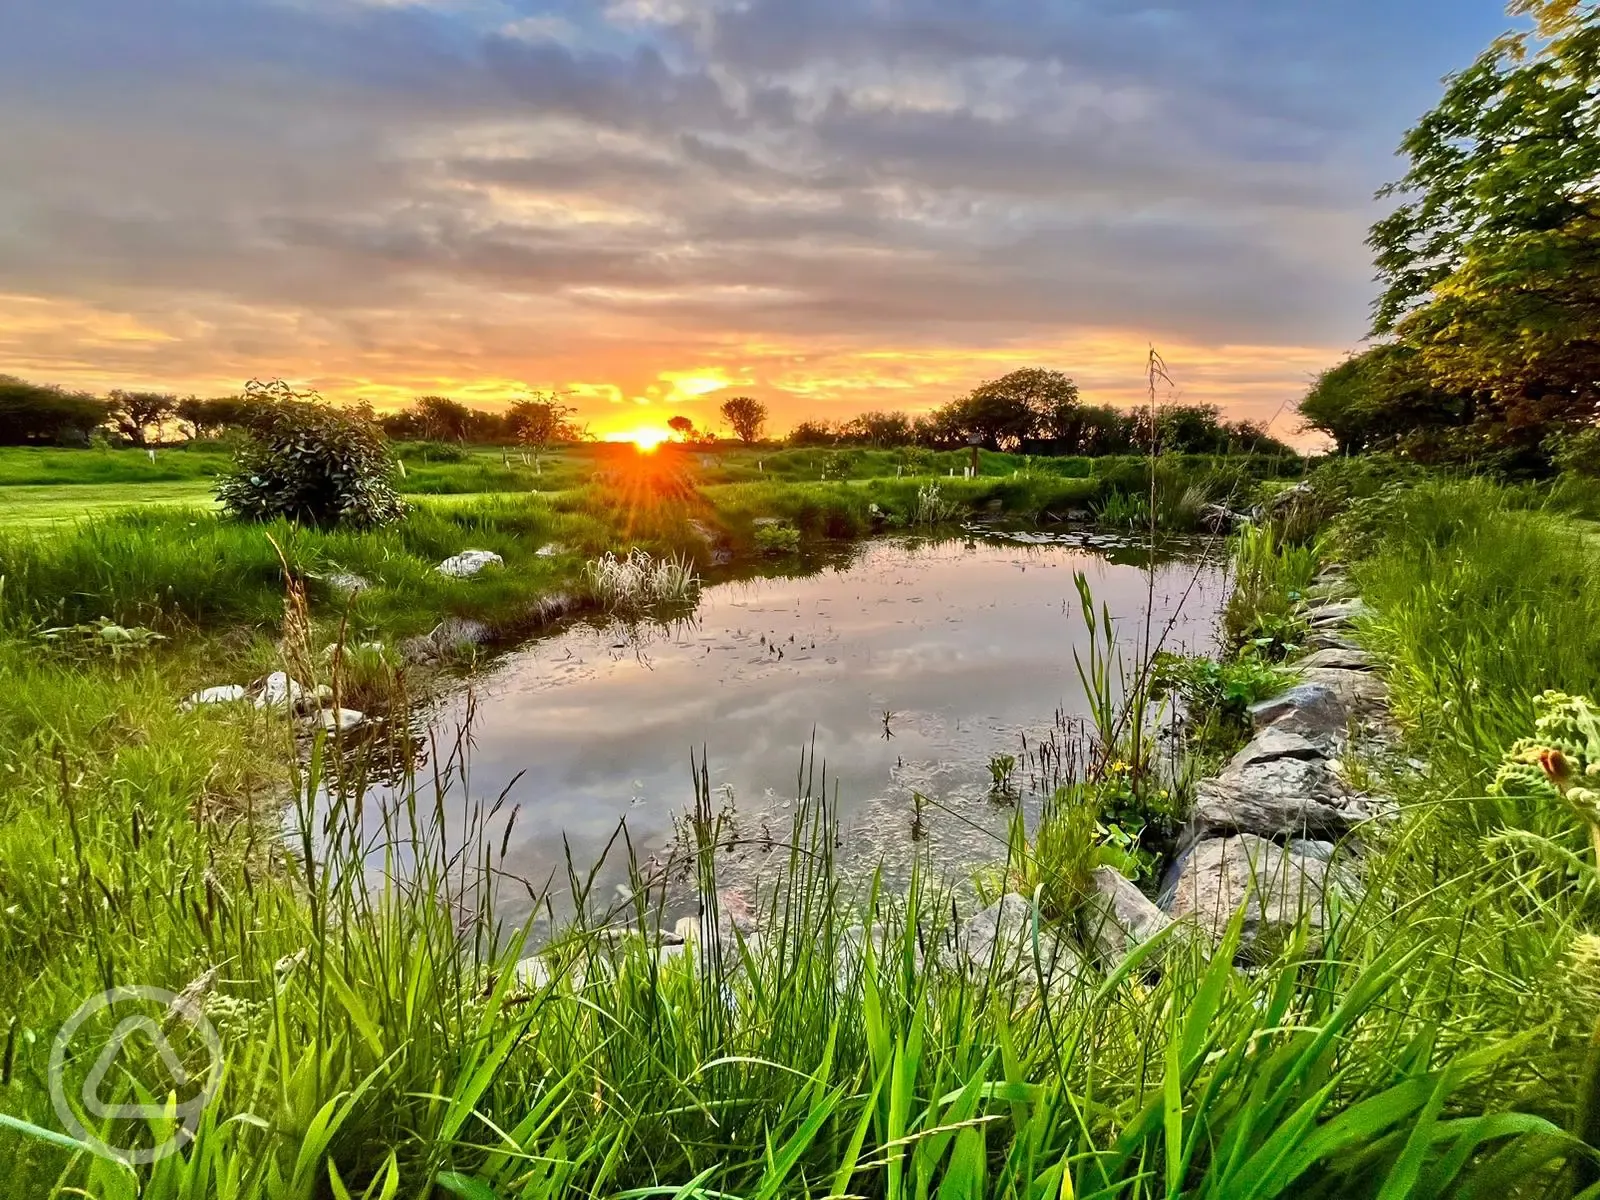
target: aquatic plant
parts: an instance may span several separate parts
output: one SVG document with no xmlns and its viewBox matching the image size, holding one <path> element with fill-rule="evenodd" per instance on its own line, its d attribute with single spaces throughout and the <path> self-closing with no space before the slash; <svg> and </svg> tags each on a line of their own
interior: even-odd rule
<svg viewBox="0 0 1600 1200">
<path fill-rule="evenodd" d="M 961 514 L 962 508 L 960 500 L 943 495 L 939 482 L 931 481 L 918 487 L 912 514 L 912 525 L 929 527 L 950 522 Z"/>
<path fill-rule="evenodd" d="M 1010 794 L 1012 776 L 1016 768 L 1017 760 L 1013 754 L 992 755 L 988 763 L 988 769 L 992 778 L 992 793 L 1003 796 Z"/>
<path fill-rule="evenodd" d="M 792 525 L 779 523 L 759 525 L 754 529 L 754 542 L 757 550 L 766 555 L 776 556 L 795 553 L 800 547 L 800 531 Z"/>
<path fill-rule="evenodd" d="M 596 598 L 607 611 L 636 610 L 659 604 L 680 604 L 692 602 L 701 582 L 691 561 L 685 557 L 669 555 L 658 558 L 639 548 L 624 556 L 609 552 L 585 564 L 585 577 Z"/>
</svg>

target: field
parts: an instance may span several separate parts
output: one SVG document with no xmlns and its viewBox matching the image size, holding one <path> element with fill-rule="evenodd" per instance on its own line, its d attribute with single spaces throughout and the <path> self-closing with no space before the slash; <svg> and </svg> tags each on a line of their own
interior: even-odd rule
<svg viewBox="0 0 1600 1200">
<path fill-rule="evenodd" d="M 367 888 L 374 850 L 358 817 L 367 773 L 394 769 L 380 743 L 354 756 L 296 752 L 288 721 L 269 712 L 181 710 L 174 701 L 196 686 L 254 676 L 327 641 L 398 643 L 448 615 L 482 619 L 501 637 L 529 631 L 550 594 L 596 602 L 584 563 L 609 550 L 691 555 L 709 573 L 714 548 L 748 564 L 771 521 L 794 530 L 797 561 L 826 541 L 915 526 L 935 482 L 943 516 L 1149 520 L 1150 465 L 1128 460 L 1032 462 L 986 455 L 980 479 L 951 478 L 951 462 L 807 451 L 634 458 L 588 449 L 527 465 L 496 450 L 407 450 L 408 521 L 375 534 L 237 525 L 205 507 L 218 454 L 140 454 L 0 452 L 0 987 L 16 999 L 5 1045 L 0 1150 L 17 1194 L 172 1197 L 593 1196 L 1560 1196 L 1591 1186 L 1597 1073 L 1586 1052 L 1597 1023 L 1595 877 L 1584 820 L 1550 796 L 1489 791 L 1506 747 L 1532 732 L 1538 693 L 1600 694 L 1600 580 L 1588 497 L 1441 477 L 1347 487 L 1307 541 L 1241 536 L 1235 643 L 1303 637 L 1295 602 L 1321 562 L 1340 557 L 1372 609 L 1358 637 L 1381 660 L 1405 745 L 1352 765 L 1401 804 L 1402 820 L 1369 836 L 1360 898 L 1319 932 L 1304 926 L 1236 971 L 1237 928 L 1217 952 L 1169 933 L 1111 967 L 1048 985 L 1007 970 L 953 971 L 936 949 L 951 934 L 951 891 L 932 863 L 904 895 L 836 875 L 827 797 L 802 802 L 776 856 L 756 939 L 717 922 L 717 805 L 707 785 L 689 819 L 684 867 L 712 918 L 698 942 L 666 955 L 651 880 L 564 933 L 535 975 L 516 966 L 530 950 L 468 877 L 495 864 L 429 832 L 435 787 L 426 770 L 381 819 L 384 849 L 410 865 L 406 882 Z M 145 1168 L 113 1162 L 84 1134 L 63 1137 L 48 1098 L 53 1031 L 86 993 L 136 979 L 189 995 L 224 1033 L 227 1070 L 182 1152 Z M 1096 812 L 1146 796 L 1135 772 L 1151 733 L 1103 692 L 1102 763 L 1065 794 L 1051 824 L 1018 833 L 997 875 L 1035 897 L 1032 937 L 1042 944 L 1077 921 Z M 1181 525 L 1198 493 L 1243 502 L 1267 465 L 1226 461 L 1159 464 L 1157 523 Z M 329 675 L 345 701 L 403 708 L 430 673 L 356 655 Z M 506 569 L 472 581 L 441 578 L 432 565 L 468 546 L 502 553 Z M 128 645 L 42 632 L 105 619 L 163 638 Z M 327 581 L 344 571 L 372 584 L 351 599 Z M 285 594 L 284 561 L 308 595 Z"/>
</svg>

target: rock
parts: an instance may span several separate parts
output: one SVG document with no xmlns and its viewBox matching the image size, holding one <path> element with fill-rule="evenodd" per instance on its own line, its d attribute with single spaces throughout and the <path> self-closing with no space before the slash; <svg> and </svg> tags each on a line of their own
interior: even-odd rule
<svg viewBox="0 0 1600 1200">
<path fill-rule="evenodd" d="M 1373 660 L 1365 651 L 1353 646 L 1321 648 L 1291 664 L 1295 670 L 1308 671 L 1322 668 L 1369 672 L 1374 666 Z"/>
<path fill-rule="evenodd" d="M 520 993 L 534 992 L 547 988 L 553 979 L 548 960 L 542 955 L 536 955 L 518 960 L 513 969 L 515 983 L 514 990 Z"/>
<path fill-rule="evenodd" d="M 1064 515 L 1064 520 L 1069 523 L 1085 524 L 1093 522 L 1095 518 L 1092 510 L 1079 507 L 1075 507 L 1067 510 Z"/>
<path fill-rule="evenodd" d="M 1169 912 L 1175 920 L 1189 921 L 1214 944 L 1219 943 L 1236 910 L 1244 909 L 1241 946 L 1248 947 L 1259 941 L 1283 938 L 1303 917 L 1316 932 L 1325 924 L 1325 902 L 1328 891 L 1343 886 L 1338 870 L 1322 858 L 1301 854 L 1251 834 L 1201 841 L 1185 859 Z"/>
<path fill-rule="evenodd" d="M 1085 899 L 1080 918 L 1087 942 L 1106 964 L 1118 962 L 1134 948 L 1156 936 L 1172 923 L 1171 918 L 1157 907 L 1130 881 L 1114 869 L 1102 865 L 1092 873 L 1093 889 Z"/>
<path fill-rule="evenodd" d="M 1340 836 L 1371 818 L 1371 811 L 1329 767 L 1325 760 L 1283 757 L 1228 766 L 1219 777 L 1198 784 L 1186 839 L 1197 841 L 1241 832 L 1270 837 Z"/>
<path fill-rule="evenodd" d="M 404 640 L 399 647 L 399 654 L 404 662 L 415 664 L 430 664 L 439 661 L 442 656 L 438 646 L 428 635 L 418 635 Z"/>
<path fill-rule="evenodd" d="M 283 671 L 272 673 L 253 684 L 250 690 L 253 694 L 255 707 L 264 710 L 288 711 L 293 707 L 297 707 L 314 695 Z"/>
<path fill-rule="evenodd" d="M 366 718 L 360 711 L 342 708 L 323 708 L 301 720 L 308 732 L 314 732 L 319 729 L 329 732 L 346 732 L 363 724 Z"/>
<path fill-rule="evenodd" d="M 1308 608 L 1306 612 L 1307 619 L 1312 628 L 1317 629 L 1332 627 L 1348 626 L 1357 620 L 1372 615 L 1372 610 L 1359 597 L 1354 599 L 1317 604 Z"/>
<path fill-rule="evenodd" d="M 347 597 L 355 595 L 372 587 L 372 583 L 364 577 L 353 572 L 337 571 L 322 576 L 322 582 L 336 595 Z"/>
<path fill-rule="evenodd" d="M 556 592 L 538 598 L 530 606 L 527 617 L 530 623 L 536 627 L 548 626 L 570 615 L 582 607 L 582 600 L 574 594 L 567 592 Z"/>
<path fill-rule="evenodd" d="M 440 622 L 427 636 L 443 655 L 466 648 L 475 648 L 486 644 L 492 640 L 492 632 L 488 626 L 477 620 L 452 616 Z"/>
<path fill-rule="evenodd" d="M 1313 629 L 1306 634 L 1305 645 L 1312 650 L 1333 649 L 1350 650 L 1359 649 L 1358 644 L 1332 629 Z"/>
<path fill-rule="evenodd" d="M 1387 699 L 1387 688 L 1382 679 L 1369 671 L 1319 667 L 1304 671 L 1304 685 L 1326 687 L 1347 710 L 1363 717 L 1375 716 L 1385 711 Z"/>
<path fill-rule="evenodd" d="M 1209 503 L 1202 506 L 1199 512 L 1200 524 L 1208 531 L 1214 533 L 1226 533 L 1249 521 L 1248 515 L 1237 512 L 1221 504 Z"/>
<path fill-rule="evenodd" d="M 387 648 L 383 642 L 377 641 L 367 641 L 354 644 L 345 644 L 344 649 L 344 657 L 347 661 L 356 654 L 372 654 L 385 658 L 387 654 Z M 332 661 L 339 650 L 339 643 L 328 643 L 320 653 L 320 658 L 324 661 Z"/>
<path fill-rule="evenodd" d="M 713 565 L 725 565 L 733 560 L 732 549 L 726 545 L 721 535 L 707 524 L 697 519 L 687 520 L 687 526 L 706 547 L 709 552 Z"/>
<path fill-rule="evenodd" d="M 249 691 L 245 686 L 229 684 L 209 687 L 192 694 L 180 703 L 180 708 L 184 711 L 189 711 L 199 706 L 240 702 L 249 699 Z"/>
<path fill-rule="evenodd" d="M 535 550 L 535 557 L 553 557 L 562 554 L 566 552 L 566 548 L 560 544 L 554 543 L 548 543 Z"/>
<path fill-rule="evenodd" d="M 1270 727 L 1299 734 L 1316 745 L 1327 748 L 1342 742 L 1348 737 L 1350 711 L 1331 687 L 1304 681 L 1278 695 L 1250 706 L 1248 710 L 1255 730 L 1260 731 Z"/>
<path fill-rule="evenodd" d="M 457 578 L 474 577 L 490 565 L 504 567 L 504 561 L 497 553 L 481 550 L 466 550 L 441 562 L 436 569 L 438 573 Z"/>
<path fill-rule="evenodd" d="M 1303 735 L 1290 729 L 1273 725 L 1262 730 L 1231 759 L 1231 766 L 1240 767 L 1282 759 L 1301 759 L 1306 760 L 1321 759 L 1326 757 L 1324 748 Z"/>
<path fill-rule="evenodd" d="M 980 978 L 1011 978 L 1036 981 L 1042 972 L 1047 988 L 1069 983 L 1085 974 L 1087 967 L 1080 953 L 1041 918 L 1036 947 L 1034 939 L 1034 907 L 1026 898 L 1011 892 L 963 924 L 957 935 L 957 955 L 967 971 Z"/>
</svg>

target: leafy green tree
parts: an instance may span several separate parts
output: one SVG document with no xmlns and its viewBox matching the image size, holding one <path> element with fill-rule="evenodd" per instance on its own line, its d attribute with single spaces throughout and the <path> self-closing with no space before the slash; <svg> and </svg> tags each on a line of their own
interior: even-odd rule
<svg viewBox="0 0 1600 1200">
<path fill-rule="evenodd" d="M 768 416 L 768 407 L 752 397 L 744 396 L 734 396 L 723 402 L 720 409 L 721 415 L 742 443 L 751 444 L 759 439 Z"/>
<path fill-rule="evenodd" d="M 1340 454 L 1403 449 L 1415 455 L 1426 445 L 1448 445 L 1454 436 L 1449 432 L 1470 424 L 1477 410 L 1472 398 L 1438 389 L 1423 365 L 1419 351 L 1403 344 L 1388 342 L 1375 345 L 1321 374 L 1298 406 L 1306 427 L 1332 436 Z"/>
<path fill-rule="evenodd" d="M 898 446 L 910 443 L 914 435 L 912 420 L 906 413 L 897 411 L 891 412 L 868 411 L 861 414 L 844 423 L 840 431 L 843 440 L 878 447 Z"/>
<path fill-rule="evenodd" d="M 133 446 L 142 447 L 149 445 L 153 433 L 156 443 L 162 439 L 166 424 L 176 413 L 178 401 L 176 396 L 163 393 L 114 390 L 107 395 L 110 405 L 110 420 L 114 429 Z"/>
<path fill-rule="evenodd" d="M 0 444 L 19 445 L 34 443 L 72 443 L 87 444 L 90 434 L 109 418 L 109 404 L 85 393 L 67 391 L 58 387 L 30 383 L 10 376 L 0 376 Z"/>
<path fill-rule="evenodd" d="M 1511 11 L 1533 17 L 1534 29 L 1502 36 L 1468 68 L 1450 79 L 1440 104 L 1406 135 L 1401 149 L 1411 162 L 1406 175 L 1383 194 L 1406 197 L 1396 211 L 1373 226 L 1370 238 L 1384 290 L 1375 307 L 1375 330 L 1415 349 L 1435 388 L 1476 397 L 1471 444 L 1536 458 L 1553 432 L 1594 422 L 1600 414 L 1600 164 L 1600 9 L 1584 0 L 1518 0 Z"/>
<path fill-rule="evenodd" d="M 407 508 L 391 484 L 395 465 L 378 427 L 351 412 L 328 405 L 313 393 L 298 393 L 282 381 L 252 381 L 245 387 L 247 440 L 237 453 L 235 471 L 221 480 L 216 494 L 226 510 L 238 518 L 260 521 L 283 519 L 310 525 L 370 527 L 388 524 L 403 517 Z"/>
</svg>

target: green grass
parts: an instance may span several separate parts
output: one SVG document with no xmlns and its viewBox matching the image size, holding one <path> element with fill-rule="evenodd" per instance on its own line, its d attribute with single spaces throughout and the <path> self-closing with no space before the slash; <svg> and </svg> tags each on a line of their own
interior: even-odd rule
<svg viewBox="0 0 1600 1200">
<path fill-rule="evenodd" d="M 568 461 L 569 484 L 546 495 L 442 495 L 395 529 L 361 535 L 233 524 L 209 514 L 150 510 L 0 537 L 0 982 L 12 1018 L 0 1067 L 0 1166 L 14 1195 L 179 1198 L 676 1196 L 1010 1198 L 1571 1196 L 1572 1126 L 1600 992 L 1573 959 L 1579 936 L 1600 929 L 1600 897 L 1580 820 L 1558 807 L 1486 795 L 1487 774 L 1527 724 L 1537 690 L 1600 691 L 1600 587 L 1590 530 L 1531 495 L 1470 482 L 1423 482 L 1370 515 L 1372 554 L 1353 569 L 1377 615 L 1362 635 L 1384 658 L 1411 753 L 1429 759 L 1429 774 L 1353 760 L 1372 786 L 1399 795 L 1406 819 L 1364 834 L 1363 891 L 1319 942 L 1294 937 L 1246 974 L 1175 937 L 1051 988 L 991 968 L 963 972 L 947 950 L 952 896 L 930 862 L 903 896 L 835 875 L 828 806 L 808 801 L 771 853 L 760 940 L 661 962 L 651 950 L 668 918 L 660 886 L 640 878 L 634 900 L 557 931 L 548 981 L 519 986 L 510 967 L 527 949 L 478 884 L 499 870 L 495 839 L 436 837 L 453 747 L 430 748 L 434 768 L 380 814 L 361 774 L 418 768 L 402 710 L 366 756 L 295 755 L 285 721 L 253 712 L 179 711 L 173 700 L 190 687 L 272 667 L 283 613 L 281 569 L 268 532 L 310 582 L 318 640 L 333 635 L 344 608 L 313 576 L 356 570 L 378 585 L 350 606 L 351 639 L 419 630 L 450 610 L 512 623 L 541 591 L 574 584 L 580 560 L 604 549 L 705 550 L 685 522 L 704 519 L 743 546 L 759 515 L 787 518 L 809 538 L 858 535 L 908 518 L 921 480 L 698 481 L 673 470 L 600 480 Z M 115 982 L 183 988 L 197 981 L 224 1042 L 228 1070 L 192 1146 L 135 1172 L 45 1135 L 59 1127 L 48 1097 L 50 1039 L 81 999 Z M 1120 477 L 1019 470 L 939 485 L 966 509 L 1027 516 L 1112 493 Z M 1041 944 L 1080 893 L 1081 847 L 1014 840 L 1003 875 L 1035 881 L 1048 901 L 1034 919 Z M 106 616 L 159 628 L 172 640 L 122 658 L 75 659 L 36 640 L 38 626 Z M 715 909 L 718 827 L 704 786 L 681 862 L 700 905 Z M 1255 545 L 1261 606 L 1274 612 L 1316 564 L 1294 547 Z M 468 545 L 501 551 L 508 569 L 472 582 L 438 578 L 431 565 Z M 552 902 L 585 894 L 584 863 Z M 113 1075 L 109 1099 L 134 1100 L 128 1076 Z M 553 559 L 533 553 L 547 539 L 571 549 Z M 426 469 L 479 471 L 474 458 Z"/>
</svg>

